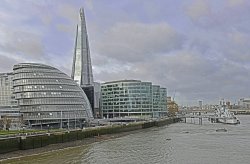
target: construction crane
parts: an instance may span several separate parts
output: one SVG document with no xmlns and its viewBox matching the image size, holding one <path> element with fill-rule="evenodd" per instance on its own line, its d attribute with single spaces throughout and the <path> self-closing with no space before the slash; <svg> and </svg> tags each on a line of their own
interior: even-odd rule
<svg viewBox="0 0 250 164">
<path fill-rule="evenodd" d="M 174 90 L 173 99 L 174 102 L 175 98 L 176 90 Z"/>
</svg>

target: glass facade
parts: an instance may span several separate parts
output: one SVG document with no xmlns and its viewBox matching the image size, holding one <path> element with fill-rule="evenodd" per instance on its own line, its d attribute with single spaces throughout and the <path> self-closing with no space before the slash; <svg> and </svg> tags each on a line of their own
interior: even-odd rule
<svg viewBox="0 0 250 164">
<path fill-rule="evenodd" d="M 74 124 L 81 125 L 83 121 L 88 119 L 93 118 L 91 107 L 87 98 L 85 94 L 81 88 L 68 76 L 57 69 L 46 65 L 40 64 L 21 63 L 21 64 L 14 65 L 13 71 L 13 91 L 20 107 L 20 111 L 23 115 L 23 119 L 27 121 L 30 126 L 49 124 L 54 124 L 54 126 L 59 126 L 63 127 L 68 126 Z"/>
<path fill-rule="evenodd" d="M 166 89 L 159 86 L 152 85 L 152 82 L 144 82 L 137 80 L 121 80 L 123 81 L 118 81 L 103 83 L 101 86 L 101 109 L 103 117 L 107 118 L 118 117 L 134 116 L 145 117 L 154 117 L 165 116 L 167 113 L 167 103 L 166 105 L 167 94 Z"/>
<path fill-rule="evenodd" d="M 11 121 L 10 129 L 16 129 L 20 126 L 21 122 L 21 117 L 18 106 L 17 101 L 16 99 L 15 101 L 15 96 L 13 93 L 13 73 L 1 73 L 0 76 L 0 119 L 4 120 L 5 119 L 10 119 Z M 7 128 L 5 127 L 0 127 L 1 128 Z M 1 126 L 3 126 L 2 124 Z"/>
<path fill-rule="evenodd" d="M 77 26 L 74 55 L 73 61 L 72 72 L 71 76 L 74 81 L 78 83 L 80 86 L 85 85 L 93 85 L 93 80 L 92 67 L 91 62 L 89 45 L 87 32 L 85 18 L 84 12 L 83 8 L 80 9 L 79 18 L 79 22 Z"/>
<path fill-rule="evenodd" d="M 13 93 L 13 83 L 12 81 L 13 77 L 13 73 L 4 73 L 0 74 L 0 106 L 17 106 L 17 101 L 16 101 L 14 96 Z"/>
</svg>

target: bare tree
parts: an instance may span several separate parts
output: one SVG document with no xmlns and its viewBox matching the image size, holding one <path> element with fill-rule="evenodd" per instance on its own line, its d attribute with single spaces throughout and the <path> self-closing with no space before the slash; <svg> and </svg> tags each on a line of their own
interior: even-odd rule
<svg viewBox="0 0 250 164">
<path fill-rule="evenodd" d="M 3 119 L 0 119 L 0 130 L 3 130 L 4 128 L 4 123 Z"/>
<path fill-rule="evenodd" d="M 12 121 L 10 117 L 9 119 L 8 116 L 3 116 L 1 120 L 3 128 L 3 129 L 8 130 L 10 129 Z"/>
</svg>

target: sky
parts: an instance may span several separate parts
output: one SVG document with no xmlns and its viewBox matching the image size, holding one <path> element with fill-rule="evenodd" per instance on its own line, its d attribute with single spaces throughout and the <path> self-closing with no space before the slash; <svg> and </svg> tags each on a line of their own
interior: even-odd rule
<svg viewBox="0 0 250 164">
<path fill-rule="evenodd" d="M 100 82 L 127 79 L 136 79 L 144 81 L 149 81 L 167 88 L 169 96 L 174 96 L 176 101 L 181 105 L 198 105 L 198 101 L 202 100 L 204 104 L 218 103 L 221 98 L 236 103 L 240 98 L 249 97 L 250 91 L 250 1 L 246 0 L 119 0 L 52 0 L 0 0 L 0 72 L 11 72 L 14 64 L 25 62 L 32 62 L 41 63 L 53 66 L 70 75 L 72 66 L 74 45 L 78 15 L 80 7 L 84 7 L 93 68 L 94 80 Z"/>
</svg>

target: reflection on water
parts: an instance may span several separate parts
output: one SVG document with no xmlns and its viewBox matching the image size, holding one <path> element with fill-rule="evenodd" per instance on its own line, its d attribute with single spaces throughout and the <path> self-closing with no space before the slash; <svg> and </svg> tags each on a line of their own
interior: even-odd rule
<svg viewBox="0 0 250 164">
<path fill-rule="evenodd" d="M 85 155 L 83 154 L 86 154 L 89 148 L 89 144 L 84 146 L 75 147 L 71 148 L 67 148 L 63 150 L 53 151 L 37 155 L 35 155 L 19 158 L 21 159 L 14 159 L 6 161 L 5 161 L 2 163 L 15 164 L 55 164 L 53 163 L 60 164 L 64 164 L 81 163 L 81 157 Z"/>
<path fill-rule="evenodd" d="M 163 127 L 157 127 L 138 131 L 123 137 L 79 147 L 32 157 L 29 157 L 19 160 L 19 163 L 79 163 L 96 164 L 117 163 L 121 164 L 134 163 L 138 164 L 153 163 L 176 163 L 180 164 L 185 163 L 191 163 L 189 164 L 200 163 L 249 163 L 250 146 L 250 142 L 249 138 L 250 134 L 250 116 L 238 116 L 242 124 L 236 125 L 213 124 L 206 122 L 202 125 L 183 123 L 178 123 Z M 227 132 L 216 132 L 216 129 L 220 129 L 222 128 L 227 129 Z"/>
</svg>

